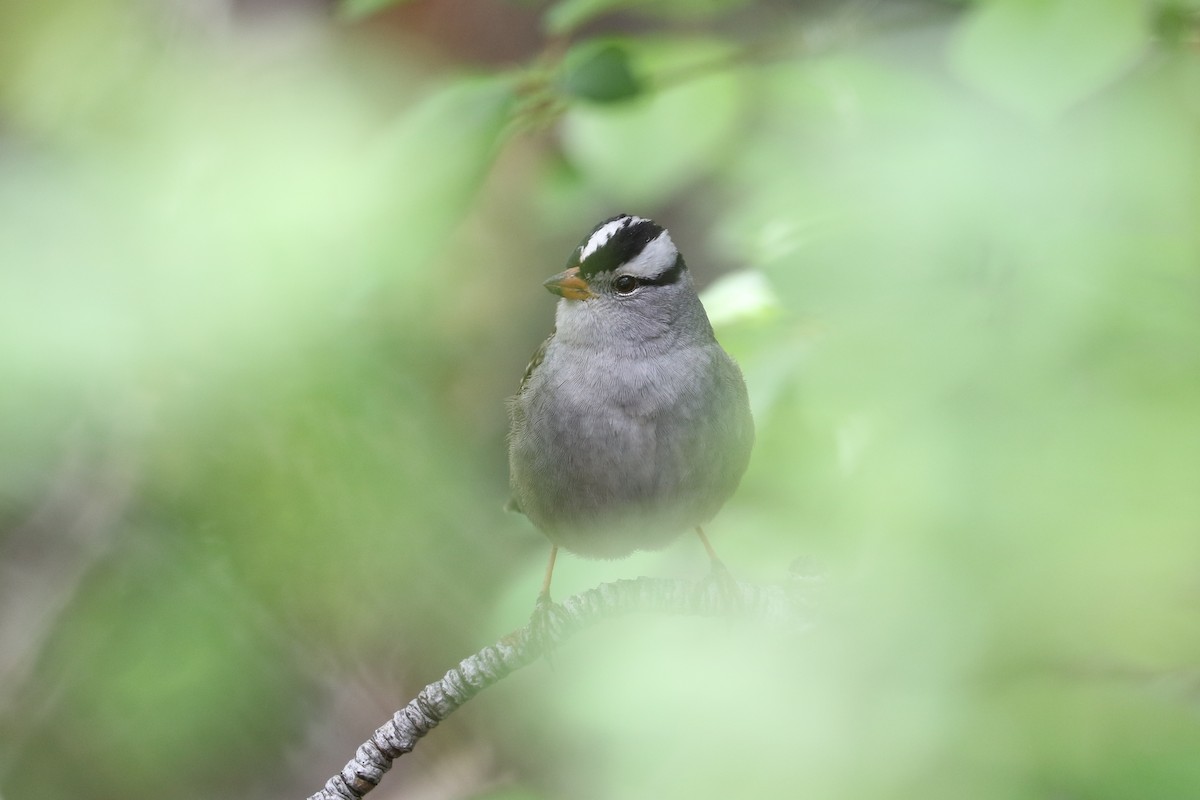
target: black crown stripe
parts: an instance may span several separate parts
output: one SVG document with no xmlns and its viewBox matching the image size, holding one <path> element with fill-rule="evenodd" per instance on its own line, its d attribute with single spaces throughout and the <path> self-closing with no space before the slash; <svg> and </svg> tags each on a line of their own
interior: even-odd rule
<svg viewBox="0 0 1200 800">
<path fill-rule="evenodd" d="M 664 228 L 649 220 L 640 220 L 621 227 L 604 243 L 579 264 L 581 274 L 585 277 L 591 277 L 601 272 L 613 271 L 622 264 L 636 258 L 648 244 L 662 234 Z M 590 233 L 576 250 L 576 258 L 591 237 Z M 601 223 L 597 230 L 607 223 Z"/>
</svg>

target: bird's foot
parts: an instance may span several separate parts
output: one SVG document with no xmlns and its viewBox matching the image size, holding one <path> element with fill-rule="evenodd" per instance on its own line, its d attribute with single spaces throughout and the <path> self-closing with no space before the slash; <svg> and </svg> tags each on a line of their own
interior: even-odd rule
<svg viewBox="0 0 1200 800">
<path fill-rule="evenodd" d="M 528 625 L 530 645 L 543 655 L 549 664 L 553 667 L 553 654 L 561 634 L 563 607 L 552 600 L 548 592 L 539 593 Z"/>
<path fill-rule="evenodd" d="M 710 608 L 731 611 L 739 611 L 742 606 L 742 592 L 737 580 L 721 560 L 714 558 L 711 561 L 711 567 L 707 576 L 699 582 L 697 589 L 698 599 Z"/>
</svg>

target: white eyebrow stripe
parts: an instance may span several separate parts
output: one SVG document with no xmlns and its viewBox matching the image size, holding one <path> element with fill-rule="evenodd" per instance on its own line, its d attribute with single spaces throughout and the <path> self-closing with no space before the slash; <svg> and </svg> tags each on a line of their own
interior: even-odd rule
<svg viewBox="0 0 1200 800">
<path fill-rule="evenodd" d="M 620 271 L 625 274 L 630 274 L 636 277 L 650 279 L 656 278 L 674 265 L 678 252 L 668 232 L 664 229 L 656 238 L 647 244 L 637 256 L 629 261 Z"/>
<path fill-rule="evenodd" d="M 609 241 L 622 228 L 645 221 L 641 217 L 631 216 L 625 216 L 612 221 L 604 225 L 592 234 L 580 252 L 579 260 L 583 261 Z"/>
</svg>

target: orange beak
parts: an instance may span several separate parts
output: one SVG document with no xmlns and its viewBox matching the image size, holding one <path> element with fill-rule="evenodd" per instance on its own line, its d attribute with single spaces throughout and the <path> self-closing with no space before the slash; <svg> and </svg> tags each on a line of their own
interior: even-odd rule
<svg viewBox="0 0 1200 800">
<path fill-rule="evenodd" d="M 595 296 L 586 280 L 580 275 L 578 266 L 568 269 L 546 280 L 543 285 L 551 292 L 569 300 L 585 300 Z"/>
</svg>

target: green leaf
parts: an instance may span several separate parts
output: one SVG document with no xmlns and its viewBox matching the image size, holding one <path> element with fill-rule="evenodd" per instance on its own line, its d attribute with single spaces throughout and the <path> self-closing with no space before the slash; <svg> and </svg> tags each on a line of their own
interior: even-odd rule
<svg viewBox="0 0 1200 800">
<path fill-rule="evenodd" d="M 610 12 L 626 10 L 644 15 L 683 20 L 694 20 L 712 16 L 746 4 L 749 0 L 564 0 L 545 12 L 544 27 L 550 35 L 562 35 L 570 33 L 596 18 Z"/>
<path fill-rule="evenodd" d="M 411 0 L 342 0 L 339 4 L 339 14 L 345 19 L 359 19 L 388 8 L 411 2 Z"/>
<path fill-rule="evenodd" d="M 1052 115 L 1093 93 L 1130 66 L 1147 45 L 1149 20 L 1143 3 L 1138 0 L 1113 0 L 1099 4 L 1088 0 L 996 0 L 982 4 L 970 14 L 953 43 L 950 56 L 953 67 L 964 80 L 1010 106 L 1038 116 Z"/>
<path fill-rule="evenodd" d="M 1186 46 L 1192 33 L 1200 22 L 1200 2 L 1191 0 L 1189 9 L 1187 2 L 1170 3 L 1159 6 L 1154 12 L 1153 29 L 1156 37 L 1173 47 Z"/>
<path fill-rule="evenodd" d="M 709 40 L 664 41 L 631 42 L 629 51 L 634 73 L 645 76 L 650 83 L 658 75 L 661 83 L 678 78 L 667 86 L 620 105 L 577 104 L 564 115 L 562 135 L 565 154 L 587 179 L 625 203 L 648 204 L 659 203 L 699 176 L 708 174 L 730 153 L 744 105 L 739 74 L 720 62 L 732 52 L 727 45 Z"/>
<path fill-rule="evenodd" d="M 637 0 L 564 0 L 549 9 L 545 14 L 544 27 L 551 35 L 561 35 L 572 31 L 587 22 L 607 12 L 636 4 Z"/>
<path fill-rule="evenodd" d="M 643 88 L 641 83 L 632 71 L 627 51 L 622 47 L 611 42 L 588 42 L 571 50 L 564 59 L 562 89 L 568 95 L 598 103 L 612 103 L 627 100 L 640 94 Z"/>
<path fill-rule="evenodd" d="M 378 235 L 390 244 L 386 254 L 395 269 L 417 265 L 433 255 L 465 210 L 485 176 L 499 145 L 515 97 L 510 84 L 501 78 L 458 81 L 430 95 L 413 107 L 366 157 L 363 163 L 365 211 L 379 228 Z"/>
</svg>

